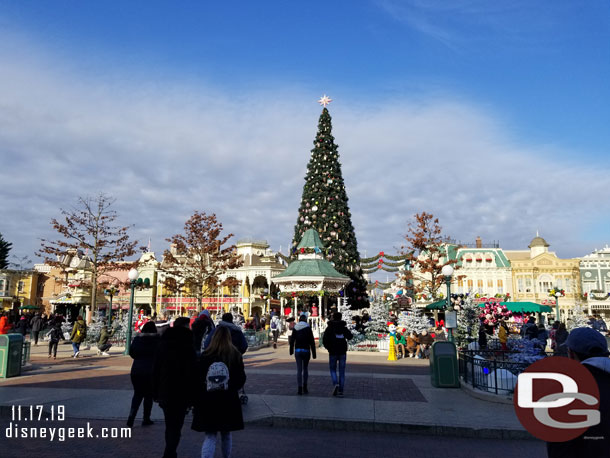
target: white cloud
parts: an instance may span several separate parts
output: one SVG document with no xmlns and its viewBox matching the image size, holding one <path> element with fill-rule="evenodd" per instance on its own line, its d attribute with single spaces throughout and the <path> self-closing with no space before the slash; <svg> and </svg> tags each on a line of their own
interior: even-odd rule
<svg viewBox="0 0 610 458">
<path fill-rule="evenodd" d="M 185 220 L 196 210 L 217 213 L 225 228 L 240 237 L 267 238 L 275 249 L 290 242 L 319 113 L 314 102 L 318 96 L 289 86 L 230 97 L 228 88 L 182 81 L 154 83 L 141 78 L 111 79 L 75 71 L 69 64 L 21 44 L 18 54 L 0 47 L 0 87 L 4 88 L 0 106 L 0 150 L 3 166 L 1 195 L 4 213 L 0 231 L 14 246 L 14 254 L 32 254 L 38 247 L 38 237 L 51 237 L 49 221 L 76 201 L 77 196 L 104 191 L 115 196 L 123 222 L 136 224 L 133 234 L 145 244 L 151 236 L 154 250 L 161 251 L 166 247 L 165 238 L 181 231 Z M 610 182 L 608 166 L 566 163 L 564 151 L 513 141 L 495 115 L 461 101 L 430 99 L 427 103 L 403 101 L 376 105 L 373 109 L 356 108 L 347 101 L 337 101 L 330 107 L 360 249 L 370 253 L 399 246 L 408 221 L 414 213 L 425 210 L 438 216 L 447 234 L 467 242 L 479 235 L 485 240 L 501 240 L 503 248 L 525 248 L 537 229 L 562 256 L 578 256 L 608 241 L 582 235 L 583 226 L 602 234 L 595 216 L 608 211 L 610 203 L 589 198 L 606 194 Z"/>
</svg>

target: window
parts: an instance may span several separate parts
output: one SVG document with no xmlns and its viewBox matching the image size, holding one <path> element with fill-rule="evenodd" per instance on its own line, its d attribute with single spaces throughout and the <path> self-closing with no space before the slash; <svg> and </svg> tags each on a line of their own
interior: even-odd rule
<svg viewBox="0 0 610 458">
<path fill-rule="evenodd" d="M 0 279 L 0 292 L 4 292 L 5 290 L 5 283 L 4 279 Z"/>
<path fill-rule="evenodd" d="M 468 285 L 469 291 L 472 291 L 473 287 L 473 280 L 471 279 L 468 280 Z"/>
<path fill-rule="evenodd" d="M 493 283 L 493 279 L 488 279 L 488 287 L 490 290 L 490 291 L 492 290 L 494 285 Z"/>
<path fill-rule="evenodd" d="M 18 284 L 18 292 L 20 292 L 20 293 L 24 291 L 24 287 L 25 285 L 24 281 L 19 281 Z"/>
<path fill-rule="evenodd" d="M 562 278 L 557 278 L 556 281 L 556 286 L 559 288 L 557 289 L 562 289 Z"/>
<path fill-rule="evenodd" d="M 527 292 L 531 292 L 532 288 L 532 279 L 530 278 L 526 278 L 525 285 L 525 291 Z"/>
<path fill-rule="evenodd" d="M 482 294 L 483 292 L 483 281 L 484 280 L 480 279 L 476 281 L 478 282 L 477 283 L 478 293 Z"/>
<path fill-rule="evenodd" d="M 522 278 L 518 278 L 517 283 L 518 281 L 518 291 L 520 292 L 524 292 L 524 279 Z"/>
<path fill-rule="evenodd" d="M 565 290 L 566 293 L 571 293 L 571 279 L 567 278 L 565 282 L 566 283 Z"/>
<path fill-rule="evenodd" d="M 460 277 L 458 280 L 457 285 L 458 283 L 458 294 L 462 294 L 464 293 L 463 289 L 463 278 Z"/>
<path fill-rule="evenodd" d="M 503 294 L 503 281 L 502 279 L 498 279 L 497 282 L 498 293 Z"/>
</svg>

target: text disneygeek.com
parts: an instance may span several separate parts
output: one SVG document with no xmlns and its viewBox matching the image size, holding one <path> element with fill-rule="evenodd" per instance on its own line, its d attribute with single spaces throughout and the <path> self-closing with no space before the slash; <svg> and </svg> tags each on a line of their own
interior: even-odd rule
<svg viewBox="0 0 610 458">
<path fill-rule="evenodd" d="M 12 406 L 11 413 L 11 420 L 7 427 L 2 427 L 5 439 L 41 439 L 51 441 L 64 442 L 69 439 L 87 439 L 91 438 L 114 439 L 131 439 L 131 428 L 125 427 L 92 427 L 89 421 L 83 426 L 51 426 L 49 422 L 62 422 L 66 419 L 64 405 L 54 406 L 31 405 L 29 406 Z"/>
</svg>

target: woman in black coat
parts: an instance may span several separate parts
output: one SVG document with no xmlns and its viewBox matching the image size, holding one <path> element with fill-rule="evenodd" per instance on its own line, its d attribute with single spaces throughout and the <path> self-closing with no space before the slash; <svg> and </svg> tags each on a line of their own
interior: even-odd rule
<svg viewBox="0 0 610 458">
<path fill-rule="evenodd" d="M 213 458 L 215 453 L 217 433 L 221 432 L 221 441 L 223 456 L 230 457 L 232 444 L 231 431 L 244 429 L 242 410 L 238 392 L 245 384 L 246 378 L 242 355 L 232 343 L 231 334 L 227 327 L 218 326 L 209 345 L 201 356 L 199 368 L 200 385 L 202 389 L 198 400 L 195 405 L 192 430 L 207 433 L 202 446 L 202 458 Z"/>
<path fill-rule="evenodd" d="M 311 328 L 307 322 L 307 316 L 301 315 L 298 322 L 295 326 L 292 333 L 289 338 L 290 349 L 289 351 L 291 356 L 294 353 L 297 366 L 297 371 L 298 395 L 304 394 L 308 394 L 308 389 L 307 385 L 308 377 L 308 365 L 311 357 L 316 360 L 316 348 L 314 336 Z"/>
<path fill-rule="evenodd" d="M 142 426 L 146 426 L 154 424 L 150 419 L 153 402 L 153 369 L 157 348 L 160 341 L 160 337 L 156 329 L 154 322 L 150 321 L 145 323 L 140 334 L 136 335 L 130 347 L 129 355 L 134 359 L 131 370 L 131 379 L 134 390 L 129 416 L 127 422 L 127 427 L 132 427 L 140 405 L 144 399 L 144 408 Z"/>
</svg>

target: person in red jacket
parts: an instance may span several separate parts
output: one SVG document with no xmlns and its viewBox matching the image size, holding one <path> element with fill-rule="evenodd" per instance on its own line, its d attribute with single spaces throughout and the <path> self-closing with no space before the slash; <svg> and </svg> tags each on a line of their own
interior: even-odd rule
<svg viewBox="0 0 610 458">
<path fill-rule="evenodd" d="M 0 314 L 0 334 L 8 334 L 8 332 L 11 326 L 10 325 L 8 319 L 8 317 L 3 314 Z"/>
</svg>

